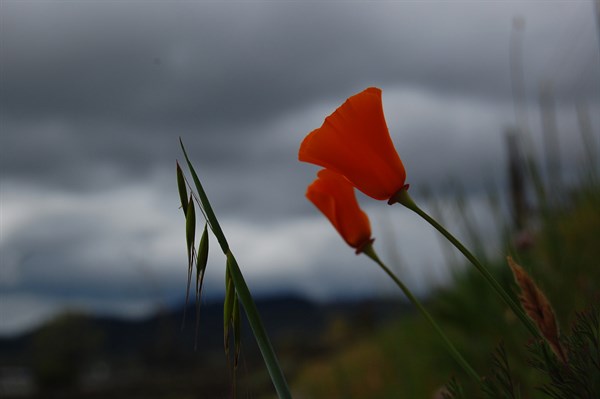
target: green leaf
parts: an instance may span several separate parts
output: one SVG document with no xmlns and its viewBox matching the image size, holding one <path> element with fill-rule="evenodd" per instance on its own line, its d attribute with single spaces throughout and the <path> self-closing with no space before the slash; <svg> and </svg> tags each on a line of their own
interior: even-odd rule
<svg viewBox="0 0 600 399">
<path fill-rule="evenodd" d="M 450 381 L 446 384 L 445 388 L 441 394 L 443 399 L 465 399 L 464 395 L 463 390 L 460 384 L 456 379 L 457 378 L 452 377 Z"/>
<path fill-rule="evenodd" d="M 254 301 L 236 261 L 229 249 L 228 243 L 215 215 L 207 196 L 194 169 L 188 156 L 182 141 L 180 137 L 180 144 L 193 179 L 201 209 L 207 221 L 208 225 L 217 239 L 223 252 L 227 257 L 228 273 L 231 275 L 225 279 L 233 283 L 226 283 L 226 287 L 230 286 L 235 287 L 227 291 L 226 289 L 226 303 L 228 298 L 233 291 L 233 298 L 237 297 L 243 307 L 264 360 L 266 366 L 279 398 L 284 399 L 292 398 L 284 376 L 263 325 Z M 233 307 L 230 312 L 233 313 Z M 230 297 L 229 301 L 233 302 Z M 227 304 L 226 308 L 231 305 Z"/>
<path fill-rule="evenodd" d="M 239 306 L 239 299 L 237 293 L 234 298 L 232 321 L 233 331 L 234 349 L 232 370 L 233 380 L 233 398 L 237 398 L 236 380 L 237 382 L 236 374 L 239 362 L 239 358 L 241 346 L 241 321 Z"/>
<path fill-rule="evenodd" d="M 207 225 L 206 222 L 199 244 L 196 265 L 196 288 L 195 292 L 196 306 L 196 315 L 195 338 L 195 349 L 197 349 L 197 342 L 199 327 L 200 304 L 203 282 L 208 259 L 209 247 L 209 241 Z"/>
<path fill-rule="evenodd" d="M 232 317 L 234 308 L 235 296 L 236 296 L 234 284 L 230 273 L 229 260 L 226 268 L 226 272 L 225 281 L 226 287 L 224 303 L 224 345 L 226 354 L 229 359 L 229 357 L 230 326 L 232 325 Z"/>
<path fill-rule="evenodd" d="M 186 239 L 188 262 L 188 270 L 186 290 L 185 305 L 183 318 L 182 325 L 182 330 L 185 324 L 186 312 L 189 297 L 189 292 L 194 260 L 194 245 L 196 225 L 196 219 L 194 203 L 192 197 L 190 196 L 186 213 Z"/>
<path fill-rule="evenodd" d="M 193 248 L 195 237 L 196 223 L 196 219 L 194 203 L 191 196 L 190 197 L 186 213 L 186 238 L 188 257 L 188 262 L 190 266 L 193 260 L 192 258 Z"/>
<path fill-rule="evenodd" d="M 229 248 L 229 246 L 216 217 L 201 183 L 194 168 L 190 161 L 182 141 L 180 137 L 180 144 L 192 176 L 203 211 L 207 219 L 207 221 L 210 227 L 218 241 L 224 253 L 226 254 Z"/>
<path fill-rule="evenodd" d="M 233 377 L 233 397 L 236 398 L 236 375 L 241 345 L 241 321 L 239 305 L 239 300 L 231 273 L 230 257 L 228 257 L 226 272 L 226 289 L 224 307 L 224 340 L 226 357 Z M 231 335 L 233 335 L 234 349 L 231 357 L 229 349 Z M 233 362 L 230 361 L 232 356 Z"/>
<path fill-rule="evenodd" d="M 202 282 L 204 274 L 207 265 L 209 250 L 209 243 L 207 225 L 206 222 L 200 241 L 198 249 L 196 265 L 197 270 L 196 279 L 196 291 L 198 297 L 201 292 L 202 286 Z"/>
<path fill-rule="evenodd" d="M 241 346 L 241 317 L 240 313 L 238 296 L 236 295 L 234 298 L 233 310 L 232 319 L 233 328 L 234 344 L 234 368 L 237 368 Z"/>
<path fill-rule="evenodd" d="M 188 206 L 187 191 L 184 175 L 182 169 L 177 161 L 177 181 L 179 194 L 180 198 L 181 206 L 185 216 L 186 215 Z"/>
<path fill-rule="evenodd" d="M 249 323 L 266 365 L 270 376 L 280 399 L 287 399 L 292 397 L 288 387 L 285 377 L 281 369 L 277 358 L 267 334 L 261 319 L 255 303 L 235 258 L 231 251 L 226 252 L 227 259 L 227 263 L 230 275 L 236 287 L 236 293 L 245 312 Z"/>
</svg>

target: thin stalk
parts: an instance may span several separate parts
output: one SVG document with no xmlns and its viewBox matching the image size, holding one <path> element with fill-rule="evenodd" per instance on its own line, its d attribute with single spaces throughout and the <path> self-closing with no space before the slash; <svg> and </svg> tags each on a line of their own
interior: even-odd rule
<svg viewBox="0 0 600 399">
<path fill-rule="evenodd" d="M 243 306 L 255 338 L 257 342 L 269 373 L 276 390 L 279 398 L 284 399 L 291 399 L 292 397 L 284 375 L 281 369 L 277 358 L 261 319 L 252 296 L 246 284 L 245 280 L 231 251 L 227 251 L 227 256 L 229 269 L 239 300 Z"/>
<path fill-rule="evenodd" d="M 231 252 L 228 243 L 197 174 L 188 156 L 182 141 L 180 137 L 180 144 L 193 179 L 202 209 L 207 220 L 207 222 L 218 241 L 224 254 L 227 256 L 231 274 L 239 300 L 243 306 L 253 333 L 262 355 L 273 384 L 280 399 L 287 399 L 292 397 L 284 375 L 280 367 L 275 353 L 261 320 L 257 309 L 249 289 L 246 284 L 238 264 Z"/>
<path fill-rule="evenodd" d="M 504 289 L 483 264 L 456 238 L 434 219 L 417 206 L 408 193 L 406 187 L 392 197 L 389 202 L 391 204 L 398 202 L 419 215 L 437 230 L 457 248 L 475 267 L 482 275 L 501 298 L 511 309 L 515 314 L 519 318 L 534 337 L 539 338 L 540 334 L 532 322 L 520 307 Z"/>
<path fill-rule="evenodd" d="M 481 378 L 451 342 L 427 310 L 423 306 L 420 302 L 404 284 L 379 258 L 375 252 L 371 244 L 369 244 L 361 250 L 383 269 L 388 276 L 392 279 L 410 301 L 417 308 L 433 327 L 443 340 L 448 350 L 458 364 L 462 367 L 464 371 L 478 383 L 481 384 Z"/>
</svg>

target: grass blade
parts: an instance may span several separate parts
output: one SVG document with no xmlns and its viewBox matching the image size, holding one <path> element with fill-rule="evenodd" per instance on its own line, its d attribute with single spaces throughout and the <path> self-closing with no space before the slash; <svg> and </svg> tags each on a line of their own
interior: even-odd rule
<svg viewBox="0 0 600 399">
<path fill-rule="evenodd" d="M 262 322 L 257 309 L 255 303 L 242 275 L 236 260 L 230 250 L 227 254 L 229 269 L 232 279 L 236 287 L 238 297 L 243 307 L 256 340 L 279 398 L 283 399 L 291 398 L 286 379 L 279 365 L 279 363 Z"/>
<path fill-rule="evenodd" d="M 207 221 L 219 243 L 224 253 L 226 254 L 229 248 L 229 246 L 216 217 L 201 183 L 195 170 L 188 156 L 182 141 L 180 138 L 180 144 L 195 185 L 204 214 L 206 215 Z"/>
<path fill-rule="evenodd" d="M 235 288 L 231 277 L 229 265 L 229 259 L 228 259 L 226 271 L 225 283 L 226 287 L 225 293 L 224 306 L 223 310 L 224 312 L 223 318 L 224 336 L 224 344 L 226 355 L 229 360 L 230 327 L 232 324 L 232 317 L 234 305 L 235 292 Z"/>
<path fill-rule="evenodd" d="M 179 194 L 180 198 L 181 206 L 185 216 L 188 206 L 188 197 L 185 179 L 181 168 L 178 162 L 177 163 L 176 169 L 177 175 L 177 181 Z"/>
<path fill-rule="evenodd" d="M 235 288 L 235 292 L 247 316 L 250 325 L 268 371 L 279 398 L 291 398 L 291 394 L 284 375 L 279 365 L 279 363 L 264 327 L 251 294 L 246 284 L 243 276 L 235 258 L 231 252 L 228 243 L 215 215 L 211 205 L 193 166 L 187 154 L 182 140 L 180 138 L 180 144 L 195 185 L 202 210 L 206 218 L 208 225 L 217 239 L 222 250 L 227 257 L 227 269 Z"/>
<path fill-rule="evenodd" d="M 200 304 L 203 282 L 208 259 L 209 247 L 209 242 L 207 225 L 206 223 L 199 244 L 196 263 L 196 287 L 195 291 L 196 309 L 195 343 L 195 349 L 197 349 L 197 344 L 199 325 L 199 320 Z"/>
<path fill-rule="evenodd" d="M 185 327 L 186 312 L 189 299 L 189 292 L 194 260 L 194 245 L 196 225 L 196 219 L 194 203 L 191 197 L 188 203 L 187 211 L 185 212 L 186 216 L 186 239 L 188 263 L 188 269 L 186 291 L 184 313 L 183 312 L 182 329 Z"/>
</svg>

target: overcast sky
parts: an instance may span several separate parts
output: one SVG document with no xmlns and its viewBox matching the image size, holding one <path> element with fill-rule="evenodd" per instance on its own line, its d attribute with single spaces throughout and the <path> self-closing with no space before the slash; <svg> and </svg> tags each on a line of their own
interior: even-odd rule
<svg viewBox="0 0 600 399">
<path fill-rule="evenodd" d="M 485 216 L 485 189 L 491 185 L 502 188 L 506 185 L 505 129 L 516 124 L 511 84 L 509 47 L 515 16 L 526 22 L 520 36 L 528 124 L 535 141 L 540 137 L 539 89 L 549 81 L 555 94 L 564 175 L 575 177 L 583 151 L 575 109 L 577 101 L 587 106 L 597 140 L 600 128 L 600 64 L 598 34 L 592 1 L 463 1 L 308 2 L 242 1 L 238 2 L 96 1 L 63 2 L 0 0 L 0 334 L 11 334 L 31 327 L 65 309 L 140 317 L 160 306 L 171 306 L 183 300 L 186 274 L 184 222 L 178 203 L 174 161 L 182 158 L 177 139 L 182 136 L 252 291 L 260 296 L 289 290 L 318 300 L 395 292 L 379 269 L 365 257 L 357 257 L 303 195 L 318 168 L 296 161 L 300 140 L 348 97 L 371 85 L 382 88 L 385 116 L 415 195 L 428 186 L 443 199 L 450 196 L 454 181 L 466 191 L 474 214 Z M 359 197 L 371 218 L 377 248 L 390 263 L 402 258 L 401 276 L 419 293 L 447 280 L 448 272 L 437 235 L 407 210 Z M 205 290 L 207 297 L 218 297 L 223 289 L 224 259 L 214 239 Z"/>
</svg>

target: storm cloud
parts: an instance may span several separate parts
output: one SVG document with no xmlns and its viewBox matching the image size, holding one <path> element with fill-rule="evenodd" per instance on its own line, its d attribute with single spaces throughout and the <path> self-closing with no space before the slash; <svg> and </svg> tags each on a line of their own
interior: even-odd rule
<svg viewBox="0 0 600 399">
<path fill-rule="evenodd" d="M 578 133 L 575 104 L 585 104 L 597 135 L 600 120 L 600 55 L 592 2 L 351 2 L 149 2 L 24 2 L 8 0 L 0 4 L 0 193 L 1 233 L 0 311 L 7 317 L 3 332 L 19 331 L 66 307 L 134 315 L 181 301 L 185 284 L 185 256 L 182 219 L 174 179 L 175 159 L 182 159 L 177 139 L 182 136 L 253 288 L 260 294 L 290 289 L 317 298 L 376 293 L 387 285 L 379 272 L 354 255 L 304 197 L 305 186 L 313 179 L 316 167 L 296 162 L 299 141 L 349 96 L 369 86 L 381 87 L 388 126 L 416 192 L 428 186 L 441 193 L 457 179 L 476 204 L 490 185 L 503 186 L 505 173 L 505 130 L 516 123 L 510 68 L 510 47 L 517 34 L 521 50 L 528 124 L 538 148 L 540 143 L 539 90 L 544 85 L 553 87 L 565 176 L 575 176 L 583 149 Z M 420 293 L 445 280 L 444 262 L 435 235 L 407 213 L 361 199 L 371 215 L 376 234 L 385 232 L 380 220 L 393 222 L 408 280 Z M 206 293 L 218 296 L 222 292 L 222 259 L 215 255 L 210 264 Z M 514 31 L 515 17 L 524 21 L 524 30 Z"/>
</svg>

